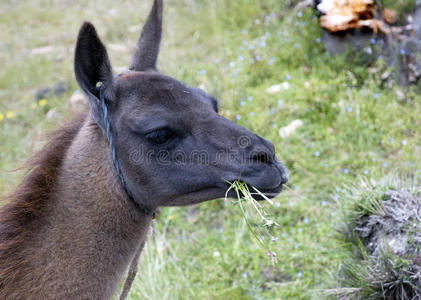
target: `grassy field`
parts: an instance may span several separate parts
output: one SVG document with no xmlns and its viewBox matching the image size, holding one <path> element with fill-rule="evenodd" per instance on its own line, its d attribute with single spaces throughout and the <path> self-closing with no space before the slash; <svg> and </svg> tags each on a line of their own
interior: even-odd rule
<svg viewBox="0 0 421 300">
<path fill-rule="evenodd" d="M 265 250 L 260 248 L 248 230 L 239 207 L 231 201 L 218 200 L 188 208 L 164 208 L 154 227 L 153 234 L 141 259 L 139 272 L 130 299 L 326 299 L 322 292 L 335 279 L 339 265 L 348 254 L 343 243 L 337 237 L 337 199 L 342 186 L 366 178 L 379 179 L 388 174 L 414 174 L 421 166 L 421 98 L 418 87 L 403 89 L 397 86 L 382 87 L 381 74 L 386 70 L 381 59 L 369 68 L 356 64 L 352 58 L 334 57 L 325 52 L 317 19 L 310 9 L 293 15 L 293 0 L 167 0 L 164 15 L 164 40 L 159 65 L 160 70 L 192 86 L 200 86 L 220 100 L 222 114 L 270 140 L 276 145 L 278 158 L 285 163 L 291 174 L 289 188 L 275 200 L 275 205 L 267 208 L 280 226 L 273 228 L 274 241 L 267 241 L 276 252 L 278 260 L 274 266 L 270 264 Z M 20 1 L 4 0 L 0 7 L 0 195 L 12 190 L 20 180 L 21 172 L 11 172 L 20 166 L 31 153 L 42 145 L 41 135 L 69 116 L 70 105 L 68 100 L 78 88 L 74 79 L 72 60 L 78 28 L 85 19 L 94 23 L 106 44 L 115 70 L 125 69 L 152 1 L 98 1 L 40 0 Z M 47 94 L 40 102 L 35 97 L 37 90 L 43 87 L 53 88 L 60 82 L 65 82 L 70 88 L 62 95 Z M 288 137 L 280 138 L 278 129 L 300 119 L 303 125 Z M 399 9 L 407 9 L 408 1 L 388 1 Z M 282 88 L 273 94 L 269 88 L 279 84 Z"/>
</svg>

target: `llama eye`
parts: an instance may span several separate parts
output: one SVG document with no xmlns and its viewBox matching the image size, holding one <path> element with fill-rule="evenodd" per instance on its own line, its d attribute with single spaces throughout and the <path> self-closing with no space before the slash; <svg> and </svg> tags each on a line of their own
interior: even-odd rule
<svg viewBox="0 0 421 300">
<path fill-rule="evenodd" d="M 161 129 L 159 129 L 149 133 L 145 135 L 148 140 L 156 144 L 163 144 L 173 137 L 174 133 L 169 129 L 165 128 Z"/>
</svg>

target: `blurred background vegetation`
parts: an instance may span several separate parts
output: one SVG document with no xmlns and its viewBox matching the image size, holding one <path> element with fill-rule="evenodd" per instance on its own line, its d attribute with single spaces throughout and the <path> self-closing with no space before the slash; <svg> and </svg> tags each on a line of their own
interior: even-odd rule
<svg viewBox="0 0 421 300">
<path fill-rule="evenodd" d="M 344 56 L 333 57 L 325 51 L 317 18 L 313 9 L 292 12 L 297 0 L 169 0 L 165 2 L 164 23 L 164 37 L 159 64 L 160 70 L 192 86 L 200 86 L 220 100 L 222 114 L 274 142 L 279 157 L 291 172 L 289 188 L 278 197 L 270 209 L 273 219 L 281 225 L 273 228 L 274 241 L 267 241 L 276 252 L 279 261 L 274 265 L 270 264 L 265 250 L 260 248 L 248 231 L 239 207 L 229 201 L 215 201 L 188 208 L 164 208 L 154 227 L 154 232 L 141 259 L 139 273 L 131 293 L 133 299 L 324 299 L 322 290 L 331 286 L 340 264 L 349 254 L 343 241 L 337 238 L 338 198 L 343 185 L 365 178 L 379 179 L 388 174 L 414 174 L 420 169 L 421 141 L 421 105 L 419 87 L 382 86 L 381 72 L 386 69 L 381 58 L 369 69 Z M 43 146 L 42 135 L 70 116 L 75 103 L 68 100 L 79 93 L 73 73 L 73 53 L 78 29 L 83 21 L 88 20 L 94 24 L 107 46 L 115 71 L 123 71 L 128 64 L 152 1 L 66 0 L 3 0 L 0 9 L 0 195 L 10 192 L 17 184 L 22 175 L 20 171 L 14 172 L 34 150 Z M 400 0 L 386 0 L 385 4 L 403 13 L 414 7 L 416 1 Z M 281 138 L 277 130 L 299 119 L 303 124 L 297 130 Z"/>
</svg>

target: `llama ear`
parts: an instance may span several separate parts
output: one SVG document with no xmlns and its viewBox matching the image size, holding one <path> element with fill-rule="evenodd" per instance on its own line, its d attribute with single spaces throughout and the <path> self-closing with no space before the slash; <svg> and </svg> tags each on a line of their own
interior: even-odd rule
<svg viewBox="0 0 421 300">
<path fill-rule="evenodd" d="M 144 26 L 141 35 L 137 44 L 135 53 L 131 64 L 129 69 L 135 71 L 144 71 L 150 69 L 156 69 L 156 65 L 159 53 L 161 39 L 162 29 L 162 22 L 163 0 L 155 0 L 151 11 L 145 25 Z"/>
<path fill-rule="evenodd" d="M 103 85 L 104 91 L 107 100 L 113 99 L 113 73 L 106 50 L 99 38 L 94 27 L 91 23 L 85 22 L 82 26 L 79 32 L 75 54 L 74 66 L 76 78 L 82 90 L 87 94 L 92 114 L 97 124 L 104 130 L 105 126 L 103 120 L 102 107 L 99 98 L 99 90 L 97 85 L 100 81 Z"/>
</svg>

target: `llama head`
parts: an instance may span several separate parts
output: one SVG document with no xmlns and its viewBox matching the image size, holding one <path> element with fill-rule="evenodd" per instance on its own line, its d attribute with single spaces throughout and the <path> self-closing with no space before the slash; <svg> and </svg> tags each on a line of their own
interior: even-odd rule
<svg viewBox="0 0 421 300">
<path fill-rule="evenodd" d="M 92 25 L 86 22 L 80 29 L 75 54 L 75 72 L 78 83 L 88 97 L 93 118 L 105 134 L 106 130 L 99 92 L 98 83 L 102 85 L 116 155 L 128 187 L 136 201 L 151 208 L 162 206 L 187 205 L 217 198 L 224 197 L 229 182 L 239 179 L 250 185 L 254 186 L 269 197 L 277 196 L 288 179 L 288 172 L 275 156 L 274 146 L 268 141 L 218 114 L 218 104 L 215 98 L 196 88 L 189 87 L 174 79 L 159 72 L 156 67 L 161 38 L 162 20 L 162 0 L 155 0 L 152 10 L 141 34 L 129 71 L 117 77 L 113 74 L 106 50 Z"/>
</svg>

